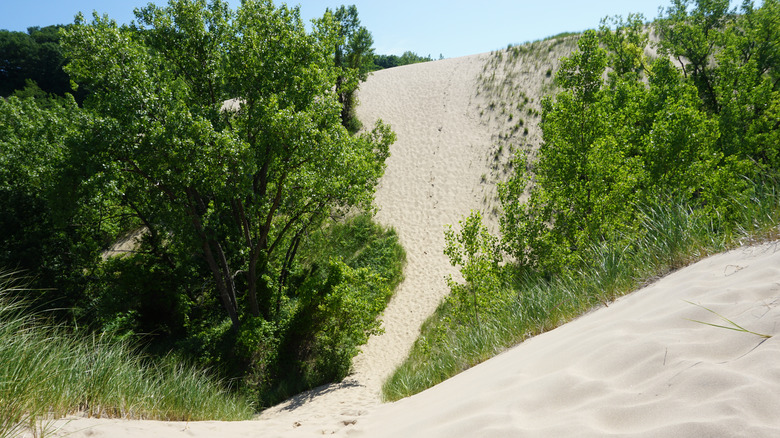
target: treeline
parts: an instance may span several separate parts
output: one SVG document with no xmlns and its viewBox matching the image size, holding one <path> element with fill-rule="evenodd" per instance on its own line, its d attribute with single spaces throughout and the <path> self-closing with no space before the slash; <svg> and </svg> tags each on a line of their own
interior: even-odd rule
<svg viewBox="0 0 780 438">
<path fill-rule="evenodd" d="M 136 11 L 136 23 L 121 26 L 106 17 L 78 18 L 73 25 L 46 30 L 47 40 L 32 29 L 24 38 L 11 32 L 3 35 L 30 49 L 4 65 L 3 72 L 37 82 L 16 81 L 4 91 L 16 94 L 0 101 L 0 266 L 24 271 L 37 291 L 11 291 L 66 324 L 86 328 L 103 336 L 140 345 L 146 354 L 176 358 L 211 369 L 262 408 L 302 390 L 344 378 L 360 345 L 379 329 L 377 318 L 400 280 L 405 256 L 395 233 L 372 222 L 373 194 L 395 136 L 381 121 L 361 133 L 350 132 L 348 96 L 366 76 L 371 35 L 360 25 L 355 7 L 327 10 L 308 32 L 297 8 L 277 7 L 270 1 L 246 1 L 234 12 L 224 0 L 172 0 L 165 6 L 148 5 Z M 87 91 L 81 104 L 31 66 L 47 49 L 67 80 Z M 116 241 L 127 235 L 140 236 L 118 256 L 110 252 Z M 25 92 L 12 91 L 21 84 L 29 85 Z"/>
<path fill-rule="evenodd" d="M 60 47 L 60 30 L 67 26 L 54 25 L 45 27 L 31 27 L 26 32 L 16 32 L 5 30 L 0 30 L 0 97 L 7 97 L 15 93 L 20 97 L 33 96 L 43 97 L 50 95 L 63 97 L 67 94 L 72 94 L 78 102 L 83 101 L 86 90 L 72 90 L 69 76 L 64 72 L 63 68 L 66 62 Z"/>
<path fill-rule="evenodd" d="M 433 61 L 430 55 L 424 57 L 410 51 L 406 51 L 401 56 L 393 55 L 375 55 L 373 61 L 375 66 L 375 70 L 391 68 L 405 65 Z M 444 59 L 441 55 L 439 59 Z"/>
<path fill-rule="evenodd" d="M 446 253 L 461 270 L 466 283 L 451 282 L 452 293 L 425 328 L 410 357 L 385 388 L 386 396 L 393 399 L 417 392 L 532 335 L 551 328 L 600 303 L 605 303 L 645 282 L 707 254 L 739 243 L 753 233 L 776 229 L 780 212 L 780 154 L 780 1 L 765 0 L 760 7 L 745 1 L 739 10 L 729 10 L 729 0 L 675 0 L 649 28 L 640 15 L 604 20 L 599 30 L 582 33 L 576 52 L 563 60 L 555 78 L 560 91 L 542 102 L 543 143 L 533 161 L 522 155 L 515 157 L 509 179 L 498 187 L 501 203 L 500 236 L 490 234 L 477 211 L 446 232 Z M 656 58 L 646 56 L 648 44 L 658 51 Z M 649 43 L 649 30 L 658 34 L 658 43 Z"/>
<path fill-rule="evenodd" d="M 15 94 L 19 97 L 44 97 L 48 94 L 63 97 L 67 94 L 72 94 L 78 103 L 82 103 L 88 91 L 83 85 L 75 89 L 71 88 L 70 77 L 63 69 L 66 63 L 60 44 L 60 30 L 67 28 L 71 25 L 53 25 L 44 27 L 31 27 L 25 32 L 0 30 L 0 97 L 7 97 Z M 422 56 L 407 50 L 401 56 L 375 54 L 372 47 L 373 41 L 371 34 L 365 27 L 360 26 L 357 9 L 353 6 L 343 6 L 334 11 L 330 11 L 338 21 L 342 23 L 341 32 L 345 42 L 337 47 L 336 64 L 361 70 L 360 80 L 365 80 L 367 72 L 417 63 L 433 61 L 430 55 Z M 352 110 L 348 105 L 345 115 Z M 351 84 L 354 88 L 358 84 Z M 350 123 L 357 123 L 356 119 Z M 342 103 L 346 98 L 342 97 Z"/>
</svg>

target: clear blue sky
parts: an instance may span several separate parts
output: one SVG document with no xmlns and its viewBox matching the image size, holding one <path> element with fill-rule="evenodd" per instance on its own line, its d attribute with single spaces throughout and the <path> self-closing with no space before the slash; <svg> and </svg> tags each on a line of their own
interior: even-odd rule
<svg viewBox="0 0 780 438">
<path fill-rule="evenodd" d="M 536 40 L 566 31 L 579 31 L 597 27 L 601 18 L 616 15 L 626 16 L 630 12 L 642 13 L 646 19 L 657 18 L 659 6 L 669 6 L 668 0 L 431 0 L 291 0 L 288 5 L 300 5 L 302 16 L 306 21 L 322 15 L 327 7 L 334 9 L 343 4 L 356 4 L 363 25 L 367 27 L 374 37 L 376 53 L 398 55 L 408 50 L 424 56 L 429 55 L 436 58 L 441 54 L 448 58 L 481 53 L 505 47 L 509 44 Z M 93 10 L 107 14 L 120 23 L 128 23 L 134 18 L 132 9 L 148 4 L 149 0 L 0 0 L 0 29 L 24 31 L 29 27 L 72 23 L 74 15 L 81 10 L 89 18 Z M 240 0 L 228 0 L 234 9 L 240 5 Z M 157 5 L 167 4 L 167 0 L 154 0 Z M 732 6 L 739 4 L 740 0 L 732 0 Z"/>
</svg>

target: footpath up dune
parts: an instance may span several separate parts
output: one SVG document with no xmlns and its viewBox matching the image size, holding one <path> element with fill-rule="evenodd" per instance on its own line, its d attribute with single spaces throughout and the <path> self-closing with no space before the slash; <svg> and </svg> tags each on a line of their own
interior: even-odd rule
<svg viewBox="0 0 780 438">
<path fill-rule="evenodd" d="M 433 311 L 448 291 L 445 276 L 457 273 L 443 253 L 444 242 L 443 233 L 446 224 L 454 224 L 473 208 L 479 208 L 480 194 L 477 189 L 485 169 L 484 158 L 491 145 L 490 131 L 469 103 L 476 87 L 476 78 L 483 64 L 483 55 L 466 57 L 419 64 L 375 72 L 359 89 L 358 115 L 368 129 L 378 118 L 389 124 L 397 134 L 397 141 L 392 147 L 385 174 L 376 193 L 377 220 L 396 229 L 408 256 L 403 280 L 382 316 L 384 333 L 371 338 L 354 361 L 354 373 L 341 384 L 319 389 L 264 412 L 261 419 L 276 419 L 279 415 L 292 417 L 290 423 L 305 424 L 324 420 L 333 423 L 325 432 L 348 424 L 380 402 L 380 391 L 383 381 L 402 362 L 418 335 L 421 324 Z M 302 397 L 306 399 L 305 405 L 291 409 Z"/>
<path fill-rule="evenodd" d="M 447 293 L 445 276 L 457 273 L 442 253 L 444 225 L 454 224 L 472 209 L 488 208 L 491 189 L 484 184 L 486 174 L 495 175 L 492 158 L 496 124 L 480 115 L 477 79 L 490 55 L 477 55 L 377 71 L 360 87 L 358 115 L 367 126 L 380 117 L 398 133 L 376 199 L 378 221 L 396 228 L 408 255 L 405 277 L 383 316 L 384 334 L 372 337 L 354 363 L 354 372 L 342 383 L 321 387 L 265 411 L 256 421 L 183 423 L 122 420 L 76 419 L 50 423 L 49 436 L 96 437 L 301 437 L 327 435 L 358 437 L 423 437 L 714 436 L 779 437 L 780 431 L 780 335 L 767 338 L 693 322 L 697 320 L 721 324 L 717 316 L 684 300 L 698 303 L 755 332 L 774 335 L 780 332 L 780 248 L 777 243 L 741 249 L 706 259 L 562 327 L 532 339 L 421 394 L 390 404 L 380 404 L 380 384 L 407 355 L 422 323 Z M 544 79 L 547 65 L 528 64 L 518 69 Z M 524 88 L 525 95 L 538 102 L 539 83 Z"/>
</svg>

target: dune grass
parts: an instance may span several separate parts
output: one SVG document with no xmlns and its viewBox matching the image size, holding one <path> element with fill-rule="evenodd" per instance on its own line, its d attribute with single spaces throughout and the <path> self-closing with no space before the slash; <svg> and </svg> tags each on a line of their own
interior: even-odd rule
<svg viewBox="0 0 780 438">
<path fill-rule="evenodd" d="M 73 414 L 101 417 L 179 421 L 210 420 L 239 420 L 252 418 L 254 408 L 245 400 L 228 393 L 223 384 L 204 371 L 180 364 L 171 359 L 158 363 L 153 363 L 134 353 L 130 345 L 108 342 L 98 336 L 81 337 L 49 322 L 42 315 L 31 315 L 24 305 L 9 295 L 23 288 L 15 273 L 0 271 L 0 438 L 16 436 L 24 429 L 39 430 L 50 420 Z"/>
<path fill-rule="evenodd" d="M 745 201 L 734 200 L 735 212 L 728 221 L 717 215 L 717 220 L 680 202 L 666 202 L 644 207 L 642 230 L 635 239 L 625 239 L 623 244 L 601 244 L 593 247 L 583 255 L 581 267 L 552 278 L 542 278 L 529 271 L 518 271 L 516 267 L 507 267 L 504 272 L 507 277 L 501 290 L 495 291 L 494 306 L 481 315 L 477 325 L 472 321 L 458 321 L 452 304 L 445 300 L 423 326 L 421 334 L 407 359 L 383 385 L 383 397 L 390 402 L 425 390 L 531 337 L 554 328 L 598 306 L 603 305 L 668 273 L 711 255 L 737 246 L 779 238 L 778 223 L 780 219 L 780 186 L 776 180 L 754 183 L 753 197 Z"/>
</svg>

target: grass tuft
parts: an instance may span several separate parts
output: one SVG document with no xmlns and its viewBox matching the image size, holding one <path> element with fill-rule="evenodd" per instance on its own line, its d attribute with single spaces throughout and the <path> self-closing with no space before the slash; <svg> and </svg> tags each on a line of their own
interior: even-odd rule
<svg viewBox="0 0 780 438">
<path fill-rule="evenodd" d="M 687 319 L 690 321 L 714 327 L 737 331 L 755 335 L 763 338 L 768 339 L 772 337 L 772 335 L 769 335 L 755 332 L 747 329 L 739 325 L 731 320 L 720 314 L 704 306 L 685 300 L 688 303 L 701 308 L 715 315 L 728 324 L 729 325 L 723 325 L 700 321 L 699 320 Z"/>
</svg>

